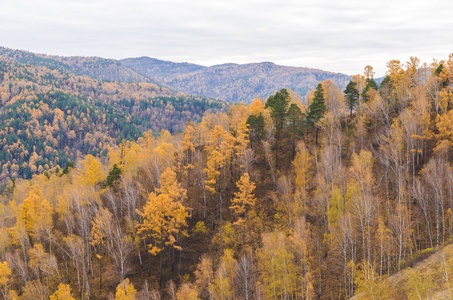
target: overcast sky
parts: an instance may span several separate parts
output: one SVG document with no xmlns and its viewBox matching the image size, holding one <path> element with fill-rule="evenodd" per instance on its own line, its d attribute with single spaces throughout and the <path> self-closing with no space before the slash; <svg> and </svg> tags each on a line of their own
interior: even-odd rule
<svg viewBox="0 0 453 300">
<path fill-rule="evenodd" d="M 363 68 L 368 64 L 373 66 L 378 77 L 385 74 L 387 60 L 396 59 L 405 62 L 412 56 L 418 56 L 422 62 L 431 62 L 433 58 L 444 59 L 453 51 L 453 0 L 447 0 L 383 0 L 377 1 L 323 0 L 258 0 L 225 1 L 209 0 L 163 0 L 159 1 L 131 0 L 0 0 L 0 46 L 48 54 L 67 55 L 98 56 L 117 59 L 129 57 L 146 56 L 181 62 L 186 61 L 208 66 L 227 62 L 242 63 L 269 61 L 285 65 L 309 67 L 350 74 L 363 73 Z"/>
</svg>

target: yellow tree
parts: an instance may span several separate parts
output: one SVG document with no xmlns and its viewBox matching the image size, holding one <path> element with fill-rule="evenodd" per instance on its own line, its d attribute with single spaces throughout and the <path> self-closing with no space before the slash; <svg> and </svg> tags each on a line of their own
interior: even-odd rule
<svg viewBox="0 0 453 300">
<path fill-rule="evenodd" d="M 308 188 L 308 184 L 312 177 L 311 171 L 310 171 L 312 164 L 312 157 L 309 152 L 304 143 L 299 143 L 296 156 L 293 162 L 293 166 L 295 175 L 295 187 L 296 199 L 300 199 L 301 203 L 302 210 L 305 215 L 306 211 L 306 202 L 308 198 L 308 194 L 307 192 Z"/>
<path fill-rule="evenodd" d="M 2 289 L 3 298 L 6 299 L 6 296 L 8 292 L 8 287 L 11 275 L 12 274 L 10 269 L 6 261 L 2 263 L 0 263 L 0 285 Z"/>
<path fill-rule="evenodd" d="M 237 159 L 244 154 L 245 149 L 246 150 L 249 143 L 249 131 L 247 123 L 247 119 L 249 115 L 249 108 L 243 104 L 239 104 L 231 107 L 229 112 L 230 120 L 230 131 L 234 139 L 234 144 L 232 156 L 232 159 Z"/>
<path fill-rule="evenodd" d="M 437 119 L 436 125 L 439 132 L 438 136 L 439 140 L 447 140 L 452 146 L 453 144 L 453 110 L 451 110 L 446 113 L 438 116 Z"/>
<path fill-rule="evenodd" d="M 185 155 L 184 166 L 184 167 L 187 171 L 188 177 L 188 186 L 190 186 L 190 180 L 191 170 L 194 168 L 193 163 L 195 148 L 194 144 L 196 139 L 194 126 L 188 125 L 185 127 L 183 140 L 181 141 L 181 145 Z"/>
<path fill-rule="evenodd" d="M 294 298 L 296 290 L 296 279 L 297 273 L 296 268 L 293 262 L 294 256 L 288 249 L 288 242 L 283 232 L 273 232 L 271 233 L 267 233 L 262 235 L 263 246 L 258 252 L 258 264 L 260 272 L 260 282 L 264 289 L 265 299 L 290 299 Z"/>
<path fill-rule="evenodd" d="M 308 251 L 310 246 L 311 241 L 310 237 L 311 233 L 309 225 L 306 221 L 305 217 L 300 217 L 295 221 L 294 229 L 291 234 L 290 239 L 294 248 L 293 252 L 295 252 L 298 260 L 300 264 L 299 266 L 300 270 L 300 292 L 302 296 L 302 299 L 313 299 L 313 286 L 311 280 L 311 275 L 309 263 L 308 259 L 309 255 Z"/>
<path fill-rule="evenodd" d="M 41 272 L 46 278 L 48 283 L 50 278 L 57 276 L 60 281 L 60 278 L 57 260 L 55 256 L 51 254 L 45 252 L 43 246 L 40 244 L 35 244 L 33 248 L 28 251 L 29 256 L 30 260 L 29 262 L 29 266 L 35 273 L 39 280 Z"/>
<path fill-rule="evenodd" d="M 255 188 L 255 184 L 250 181 L 249 173 L 244 173 L 241 177 L 237 184 L 239 191 L 235 193 L 235 197 L 231 201 L 231 205 L 230 207 L 238 218 L 238 220 L 233 224 L 244 227 L 243 228 L 242 245 L 244 250 L 245 244 L 246 223 L 251 212 L 253 215 L 253 211 L 255 204 L 256 199 L 254 193 Z"/>
<path fill-rule="evenodd" d="M 29 193 L 28 197 L 19 205 L 18 216 L 21 219 L 17 222 L 22 222 L 25 226 L 27 233 L 31 236 L 38 239 L 45 235 L 49 238 L 53 224 L 53 209 L 49 202 L 45 199 L 43 199 L 44 195 L 40 187 L 34 186 L 32 190 Z"/>
<path fill-rule="evenodd" d="M 53 295 L 51 295 L 49 299 L 52 300 L 75 300 L 75 299 L 71 294 L 71 289 L 69 285 L 67 284 L 60 283 L 58 287 L 58 288 Z"/>
<path fill-rule="evenodd" d="M 347 184 L 347 201 L 352 212 L 358 224 L 362 236 L 363 260 L 369 262 L 371 259 L 371 226 L 372 219 L 375 214 L 376 202 L 372 193 L 374 185 L 374 178 L 372 172 L 374 162 L 371 151 L 361 150 L 359 155 L 353 152 L 352 159 L 352 166 L 350 170 L 354 177 L 349 180 Z"/>
<path fill-rule="evenodd" d="M 176 300 L 199 300 L 198 294 L 196 290 L 191 283 L 183 283 L 179 288 L 176 294 Z"/>
<path fill-rule="evenodd" d="M 116 289 L 115 300 L 135 300 L 137 292 L 132 283 L 130 283 L 129 279 L 126 278 L 125 280 L 118 285 Z"/>
<path fill-rule="evenodd" d="M 91 230 L 92 239 L 90 243 L 94 246 L 99 248 L 99 254 L 96 255 L 100 262 L 99 271 L 99 276 L 100 288 L 102 291 L 102 278 L 103 258 L 104 254 L 105 244 L 110 237 L 112 229 L 112 215 L 108 209 L 101 208 L 97 214 L 92 222 L 92 232 Z"/>
<path fill-rule="evenodd" d="M 96 158 L 89 154 L 81 162 L 82 169 L 78 169 L 81 182 L 88 185 L 95 185 L 105 179 L 106 175 L 102 169 L 102 165 Z"/>
<path fill-rule="evenodd" d="M 208 151 L 207 167 L 205 171 L 207 174 L 206 189 L 213 195 L 213 217 L 212 222 L 213 234 L 215 229 L 216 205 L 215 194 L 218 193 L 219 200 L 220 240 L 220 247 L 219 252 L 222 253 L 222 226 L 223 216 L 222 212 L 223 206 L 223 192 L 226 181 L 225 167 L 227 163 L 227 159 L 231 157 L 233 152 L 234 137 L 229 133 L 223 129 L 220 125 L 216 125 L 210 133 L 210 138 L 208 142 L 207 153 Z"/>
<path fill-rule="evenodd" d="M 265 105 L 259 98 L 255 98 L 250 105 L 249 109 L 251 114 L 252 114 L 257 117 L 258 117 L 260 113 L 264 110 Z"/>
<path fill-rule="evenodd" d="M 176 245 L 177 239 L 176 235 L 181 232 L 181 229 L 187 225 L 186 220 L 188 214 L 186 209 L 181 202 L 183 200 L 182 195 L 185 197 L 185 190 L 178 189 L 176 182 L 176 174 L 168 168 L 162 176 L 161 188 L 159 190 L 159 195 L 153 192 L 149 194 L 148 200 L 141 213 L 140 213 L 143 218 L 143 223 L 138 225 L 138 233 L 143 233 L 147 237 L 152 238 L 152 243 L 148 244 L 150 254 L 155 255 L 159 254 L 160 258 L 160 286 L 162 286 L 162 252 L 166 246 L 173 247 L 178 250 L 182 250 L 182 247 Z"/>
<path fill-rule="evenodd" d="M 216 273 L 216 276 L 212 284 L 209 284 L 209 291 L 213 299 L 226 300 L 233 299 L 233 286 L 234 288 L 233 280 L 235 275 L 236 267 L 236 261 L 233 257 L 233 251 L 229 249 L 226 249 L 224 254 L 222 257 L 220 265 Z"/>
<path fill-rule="evenodd" d="M 385 299 L 393 299 L 395 298 L 392 290 L 388 283 L 388 281 L 381 277 L 374 271 L 374 267 L 368 262 L 365 262 L 357 267 L 356 276 L 357 288 L 356 293 L 359 299 L 368 299 L 372 300 Z"/>
</svg>

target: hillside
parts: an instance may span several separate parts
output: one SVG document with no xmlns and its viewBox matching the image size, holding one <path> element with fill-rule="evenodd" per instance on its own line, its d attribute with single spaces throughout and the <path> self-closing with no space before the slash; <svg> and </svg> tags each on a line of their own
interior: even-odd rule
<svg viewBox="0 0 453 300">
<path fill-rule="evenodd" d="M 425 73 L 416 58 L 404 65 L 395 59 L 389 62 L 388 76 L 377 86 L 371 76 L 354 76 L 345 95 L 330 79 L 319 83 L 311 94 L 308 107 L 294 94 L 283 88 L 263 101 L 256 99 L 250 104 L 233 104 L 224 112 L 206 113 L 200 122 L 190 122 L 174 133 L 166 131 L 157 136 L 147 131 L 140 137 L 110 147 L 98 156 L 81 155 L 74 164 L 63 171 L 55 168 L 27 179 L 11 180 L 0 197 L 0 291 L 3 298 L 24 300 L 58 298 L 62 293 L 78 299 L 169 299 L 173 300 L 246 299 L 419 299 L 450 296 L 453 276 L 453 188 L 453 54 L 446 59 L 434 62 Z M 21 122 L 25 110 L 30 111 L 31 121 L 51 131 L 48 111 L 57 105 L 53 95 L 36 93 L 29 105 L 10 99 L 11 122 Z M 42 76 L 32 76 L 34 68 L 27 66 L 23 71 L 8 72 L 2 79 L 13 84 L 13 94 L 20 88 L 13 83 L 29 77 L 47 81 L 46 69 L 38 69 Z M 92 108 L 88 93 L 82 89 L 78 120 Z M 62 105 L 54 109 L 64 110 L 76 100 L 61 94 Z M 48 144 L 65 136 L 45 134 Z M 110 83 L 130 90 L 136 83 Z M 14 133 L 13 126 L 5 125 L 2 135 Z M 108 87 L 95 80 L 97 94 Z M 148 82 L 140 91 L 157 91 Z M 64 85 L 77 86 L 77 82 L 63 81 Z M 72 126 L 70 118 L 60 125 Z M 7 84 L 2 86 L 2 92 L 9 91 Z"/>
<path fill-rule="evenodd" d="M 221 111 L 224 106 L 223 102 L 173 92 L 155 84 L 144 82 L 133 83 L 114 81 L 105 81 L 89 77 L 61 62 L 26 52 L 14 51 L 7 56 L 0 56 L 0 84 L 0 163 L 2 167 L 0 180 L 3 184 L 13 178 L 28 178 L 32 175 L 58 167 L 63 170 L 67 163 L 87 154 L 99 155 L 107 153 L 108 148 L 114 146 L 122 140 L 137 139 L 144 132 L 150 130 L 157 134 L 164 129 L 172 132 L 181 131 L 188 120 L 199 122 L 205 112 Z"/>
<path fill-rule="evenodd" d="M 448 299 L 452 299 L 453 254 L 453 245 L 449 244 L 435 249 L 429 248 L 421 252 L 415 260 L 411 263 L 411 267 L 407 267 L 392 275 L 379 278 L 378 274 L 375 274 L 365 281 L 361 289 L 356 296 L 352 297 L 351 300 L 368 299 L 395 299 L 399 300 L 422 299 L 430 299 L 435 300 Z"/>
<path fill-rule="evenodd" d="M 170 88 L 192 94 L 234 102 L 250 102 L 256 97 L 267 97 L 282 88 L 288 88 L 304 96 L 309 90 L 314 89 L 319 81 L 330 79 L 343 90 L 351 76 L 307 68 L 282 66 L 269 62 L 246 64 L 242 65 L 234 64 L 226 64 L 206 67 L 185 63 L 174 63 L 145 57 L 122 59 L 121 63 L 135 70 L 139 73 Z"/>
<path fill-rule="evenodd" d="M 330 79 L 343 90 L 351 76 L 343 74 L 314 69 L 298 67 L 281 66 L 270 62 L 256 63 L 239 65 L 230 63 L 208 67 L 189 63 L 178 63 L 146 57 L 130 58 L 120 60 L 108 59 L 97 57 L 69 57 L 40 54 L 0 47 L 0 55 L 3 59 L 36 66 L 44 66 L 48 68 L 73 73 L 77 75 L 86 75 L 96 79 L 126 82 L 144 82 L 153 83 L 171 90 L 197 96 L 224 100 L 228 102 L 249 102 L 257 97 L 265 98 L 282 88 L 288 88 L 304 97 L 311 90 L 315 88 L 318 82 Z"/>
<path fill-rule="evenodd" d="M 148 78 L 139 74 L 115 60 L 96 57 L 74 57 L 54 56 L 42 54 L 37 54 L 31 52 L 0 47 L 0 58 L 11 61 L 37 66 L 46 67 L 52 70 L 58 70 L 64 72 L 74 73 L 76 75 L 86 75 L 96 79 L 112 81 L 135 82 L 151 82 Z"/>
</svg>

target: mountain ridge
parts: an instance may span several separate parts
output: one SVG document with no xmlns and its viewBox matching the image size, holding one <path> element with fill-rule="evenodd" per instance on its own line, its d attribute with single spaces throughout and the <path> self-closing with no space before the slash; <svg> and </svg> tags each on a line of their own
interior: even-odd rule
<svg viewBox="0 0 453 300">
<path fill-rule="evenodd" d="M 256 97 L 266 97 L 283 88 L 288 88 L 304 96 L 311 90 L 315 88 L 319 81 L 330 79 L 343 90 L 351 76 L 319 69 L 278 65 L 272 62 L 264 62 L 240 64 L 230 63 L 215 65 L 209 67 L 187 63 L 177 63 L 146 57 L 121 59 L 120 62 L 143 75 L 169 88 L 192 94 L 213 98 L 221 99 L 230 102 L 249 102 Z M 163 66 L 165 68 L 169 66 L 177 67 L 180 72 L 161 72 Z"/>
</svg>

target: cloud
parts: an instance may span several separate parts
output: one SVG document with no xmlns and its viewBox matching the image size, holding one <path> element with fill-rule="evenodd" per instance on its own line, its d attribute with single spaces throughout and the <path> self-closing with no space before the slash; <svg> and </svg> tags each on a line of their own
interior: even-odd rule
<svg viewBox="0 0 453 300">
<path fill-rule="evenodd" d="M 430 1 L 353 1 L 349 0 L 335 1 L 251 0 L 233 1 L 170 0 L 154 1 L 132 0 L 127 1 L 87 0 L 70 0 L 12 1 L 0 0 L 0 40 L 3 46 L 60 55 L 92 55 L 116 58 L 139 56 L 148 56 L 177 61 L 186 61 L 208 65 L 230 62 L 241 63 L 267 61 L 288 65 L 305 66 L 352 74 L 361 73 L 365 65 L 372 64 L 378 76 L 385 74 L 385 63 L 391 59 L 408 60 L 410 56 L 417 56 L 423 61 L 429 61 L 434 58 L 444 59 L 453 49 L 453 44 L 449 32 L 453 24 L 453 2 L 436 0 Z"/>
</svg>

